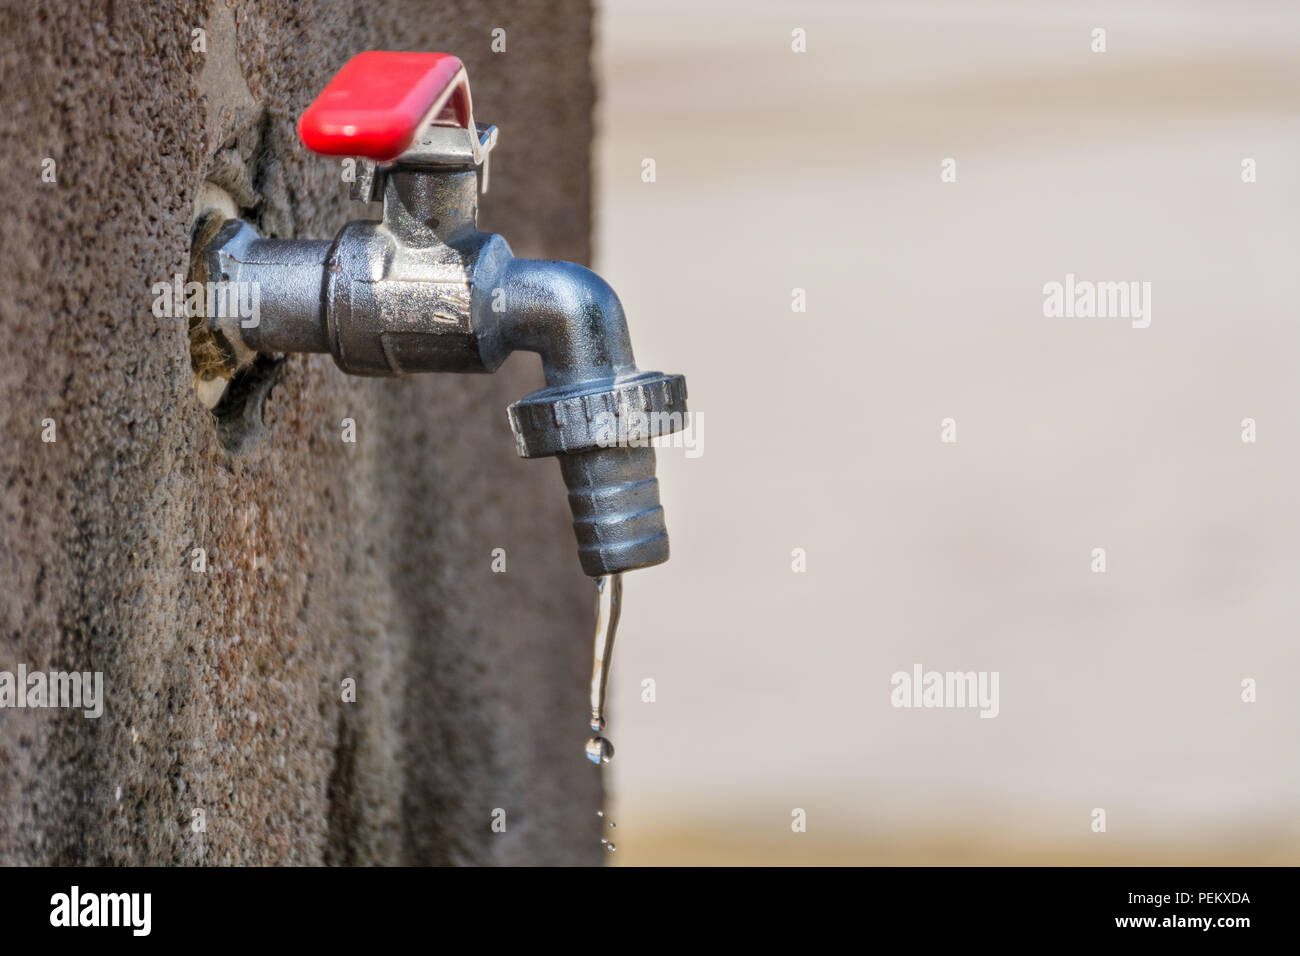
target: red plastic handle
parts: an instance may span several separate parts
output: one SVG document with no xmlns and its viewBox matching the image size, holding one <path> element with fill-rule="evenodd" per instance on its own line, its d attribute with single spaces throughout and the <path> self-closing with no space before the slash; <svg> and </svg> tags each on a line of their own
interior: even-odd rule
<svg viewBox="0 0 1300 956">
<path fill-rule="evenodd" d="M 428 124 L 469 128 L 473 117 L 467 76 L 461 61 L 451 54 L 371 51 L 358 54 L 347 62 L 301 116 L 297 129 L 305 147 L 320 154 L 359 156 L 382 162 L 392 160 L 405 151 Z"/>
</svg>

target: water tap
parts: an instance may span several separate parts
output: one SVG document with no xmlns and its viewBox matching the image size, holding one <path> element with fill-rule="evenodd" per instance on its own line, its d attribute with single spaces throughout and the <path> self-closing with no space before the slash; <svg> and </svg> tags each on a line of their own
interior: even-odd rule
<svg viewBox="0 0 1300 956">
<path fill-rule="evenodd" d="M 257 320 L 217 314 L 204 320 L 231 367 L 245 365 L 259 353 L 330 353 L 344 373 L 390 377 L 419 372 L 492 372 L 515 350 L 537 352 L 542 362 L 547 386 L 508 406 L 518 454 L 526 458 L 557 456 L 566 485 L 582 569 L 596 578 L 667 561 L 670 552 L 649 438 L 682 428 L 687 396 L 683 376 L 637 370 L 620 301 L 604 279 L 576 263 L 515 258 L 503 237 L 477 231 L 478 198 L 488 187 L 488 161 L 499 131 L 474 119 L 467 75 L 459 59 L 449 54 L 371 51 L 351 58 L 302 115 L 297 129 L 306 148 L 323 155 L 357 157 L 353 198 L 383 203 L 382 219 L 348 222 L 332 240 L 262 238 L 251 225 L 236 218 L 199 232 L 195 279 L 257 289 L 260 305 Z"/>
</svg>

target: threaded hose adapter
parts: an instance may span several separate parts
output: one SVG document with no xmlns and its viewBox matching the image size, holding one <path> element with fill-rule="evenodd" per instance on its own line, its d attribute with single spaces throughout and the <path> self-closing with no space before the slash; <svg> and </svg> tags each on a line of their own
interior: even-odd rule
<svg viewBox="0 0 1300 956">
<path fill-rule="evenodd" d="M 558 456 L 566 485 L 582 568 L 587 575 L 595 577 L 661 564 L 669 558 L 669 542 L 655 474 L 655 454 L 651 439 L 683 429 L 687 408 L 685 379 L 681 376 L 648 371 L 627 377 L 546 388 L 532 394 L 509 407 L 509 418 L 521 457 Z"/>
<path fill-rule="evenodd" d="M 659 564 L 669 559 L 669 541 L 655 473 L 655 449 L 648 447 L 598 449 L 558 456 L 566 486 L 582 568 L 587 575 L 596 577 Z"/>
</svg>

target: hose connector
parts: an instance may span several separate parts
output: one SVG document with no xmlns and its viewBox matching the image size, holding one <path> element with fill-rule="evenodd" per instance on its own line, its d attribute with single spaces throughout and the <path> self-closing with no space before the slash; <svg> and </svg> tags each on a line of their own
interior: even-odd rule
<svg viewBox="0 0 1300 956">
<path fill-rule="evenodd" d="M 659 499 L 653 438 L 682 428 L 687 407 L 686 383 L 682 376 L 647 371 L 616 380 L 598 380 L 542 389 L 511 405 L 507 411 L 521 457 L 558 456 L 566 485 L 584 573 L 594 577 L 663 563 L 669 556 L 668 536 Z"/>
</svg>

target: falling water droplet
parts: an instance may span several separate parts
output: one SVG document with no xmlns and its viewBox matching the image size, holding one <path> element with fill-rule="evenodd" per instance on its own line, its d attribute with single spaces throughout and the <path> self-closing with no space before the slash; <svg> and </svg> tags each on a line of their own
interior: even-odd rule
<svg viewBox="0 0 1300 956">
<path fill-rule="evenodd" d="M 600 842 L 601 844 L 607 852 L 615 852 L 615 845 L 604 837 L 600 837 Z M 604 818 L 604 810 L 598 810 L 596 815 L 600 818 Z M 612 829 L 617 825 L 612 821 L 608 821 L 608 827 Z"/>
<path fill-rule="evenodd" d="M 588 740 L 585 747 L 585 752 L 588 759 L 595 764 L 609 763 L 614 755 L 614 747 L 608 740 L 602 737 L 593 737 Z"/>
</svg>

